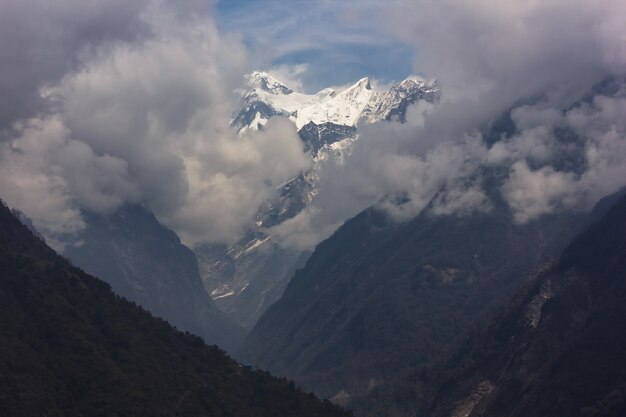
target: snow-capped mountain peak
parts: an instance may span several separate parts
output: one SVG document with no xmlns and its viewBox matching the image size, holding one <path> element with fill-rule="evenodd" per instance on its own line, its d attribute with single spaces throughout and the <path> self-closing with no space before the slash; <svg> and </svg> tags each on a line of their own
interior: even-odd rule
<svg viewBox="0 0 626 417">
<path fill-rule="evenodd" d="M 269 74 L 265 72 L 255 71 L 245 76 L 249 86 L 255 89 L 259 89 L 266 92 L 274 95 L 278 95 L 282 94 L 287 95 L 293 93 L 293 90 L 288 87 L 283 83 L 277 80 Z"/>
<path fill-rule="evenodd" d="M 364 77 L 347 89 L 341 92 L 330 99 L 318 102 L 298 110 L 295 116 L 295 122 L 299 129 L 311 121 L 317 124 L 329 122 L 342 125 L 353 126 L 356 124 L 373 93 L 370 82 L 369 77 Z"/>
<path fill-rule="evenodd" d="M 408 78 L 386 90 L 376 91 L 372 96 L 369 102 L 362 113 L 362 119 L 369 123 L 396 118 L 403 122 L 405 117 L 406 110 L 409 105 L 418 101 L 423 100 L 431 102 L 437 100 L 439 96 L 440 90 L 436 80 L 423 80 L 414 76 Z"/>
<path fill-rule="evenodd" d="M 205 245 L 195 249 L 207 291 L 219 307 L 236 317 L 245 326 L 251 326 L 268 306 L 278 299 L 301 261 L 302 252 L 277 246 L 270 238 L 269 230 L 296 216 L 317 198 L 320 185 L 320 174 L 326 167 L 344 164 L 358 138 L 357 124 L 392 119 L 403 121 L 407 106 L 419 100 L 435 101 L 438 97 L 439 91 L 435 83 L 413 77 L 384 88 L 364 77 L 346 89 L 325 88 L 314 94 L 306 94 L 296 91 L 267 73 L 255 72 L 247 76 L 247 89 L 240 91 L 242 98 L 241 107 L 230 124 L 242 134 L 249 129 L 261 129 L 271 117 L 279 115 L 288 118 L 297 125 L 299 137 L 312 160 L 312 168 L 288 181 L 277 189 L 277 194 L 263 204 L 257 214 L 257 221 L 239 241 L 229 247 Z"/>
<path fill-rule="evenodd" d="M 270 117 L 280 115 L 289 117 L 299 129 L 311 121 L 317 124 L 328 123 L 355 127 L 361 119 L 368 123 L 397 117 L 402 121 L 407 107 L 418 100 L 435 101 L 439 95 L 439 89 L 435 82 L 411 77 L 386 89 L 374 88 L 368 77 L 362 78 L 348 88 L 338 93 L 333 88 L 326 88 L 315 94 L 305 94 L 295 91 L 265 72 L 253 72 L 246 77 L 250 89 L 242 93 L 243 100 L 241 110 L 233 117 L 232 125 L 241 132 L 250 129 L 258 129 L 264 125 Z"/>
<path fill-rule="evenodd" d="M 369 77 L 364 77 L 360 79 L 349 89 L 365 89 L 370 90 L 371 86 Z"/>
<path fill-rule="evenodd" d="M 335 97 L 338 93 L 332 88 L 326 88 L 316 93 L 316 96 L 320 98 L 320 101 L 323 101 L 327 99 Z"/>
</svg>

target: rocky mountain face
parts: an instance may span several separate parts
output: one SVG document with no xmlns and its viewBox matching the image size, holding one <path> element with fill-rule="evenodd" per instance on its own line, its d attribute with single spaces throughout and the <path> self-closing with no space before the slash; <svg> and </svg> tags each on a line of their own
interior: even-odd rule
<svg viewBox="0 0 626 417">
<path fill-rule="evenodd" d="M 200 245 L 194 248 L 205 288 L 217 306 L 229 316 L 246 328 L 251 328 L 264 311 L 280 297 L 297 267 L 302 266 L 310 253 L 282 247 L 274 243 L 264 229 L 277 225 L 295 216 L 313 200 L 317 193 L 317 171 L 315 166 L 311 171 L 298 176 L 281 187 L 276 198 L 265 203 L 259 210 L 256 220 L 256 228 L 248 231 L 235 245 Z M 315 161 L 321 157 L 326 157 L 332 150 L 331 145 L 340 141 L 354 139 L 356 135 L 356 128 L 326 123 L 320 125 L 310 122 L 299 131 L 299 135 L 303 142 L 306 150 L 310 152 Z"/>
<path fill-rule="evenodd" d="M 525 225 L 516 225 L 503 203 L 491 212 L 464 217 L 434 215 L 427 210 L 407 223 L 399 225 L 388 220 L 384 214 L 371 209 L 346 222 L 333 236 L 319 245 L 304 267 L 295 274 L 282 297 L 259 320 L 244 343 L 243 357 L 259 366 L 290 377 L 321 395 L 348 403 L 390 379 L 407 367 L 431 362 L 452 345 L 458 336 L 501 303 L 555 257 L 585 222 L 585 214 L 563 214 Z"/>
<path fill-rule="evenodd" d="M 376 121 L 396 119 L 402 122 L 406 122 L 406 111 L 410 105 L 419 101 L 433 102 L 439 99 L 440 90 L 436 81 L 425 81 L 408 78 L 399 83 L 392 86 L 387 90 L 375 91 L 364 109 L 362 118 L 367 122 L 371 123 Z"/>
<path fill-rule="evenodd" d="M 623 194 L 604 216 L 570 244 L 556 263 L 541 273 L 489 321 L 471 334 L 451 355 L 428 372 L 414 372 L 402 381 L 404 395 L 391 394 L 414 406 L 404 409 L 404 415 L 488 417 L 585 416 L 619 417 L 626 414 L 626 336 L 623 329 L 626 318 L 626 198 Z"/>
<path fill-rule="evenodd" d="M 192 251 L 183 245 L 175 233 L 161 225 L 150 211 L 141 205 L 123 206 L 113 214 L 103 215 L 85 212 L 84 217 L 87 227 L 80 237 L 80 245 L 67 246 L 64 253 L 74 264 L 109 283 L 115 292 L 137 303 L 156 315 L 165 319 L 182 330 L 188 331 L 202 337 L 209 343 L 215 343 L 232 352 L 243 338 L 243 330 L 217 309 L 204 290 L 196 259 Z"/>
<path fill-rule="evenodd" d="M 288 250 L 274 244 L 266 235 L 260 232 L 250 232 L 236 244 L 230 247 L 223 245 L 201 245 L 194 249 L 198 260 L 206 291 L 212 299 L 215 305 L 229 317 L 246 328 L 251 328 L 263 312 L 281 296 L 290 278 L 301 263 L 300 259 L 307 255 L 295 250 Z"/>
<path fill-rule="evenodd" d="M 349 414 L 298 389 L 292 383 L 274 378 L 264 372 L 251 370 L 230 359 L 219 348 L 206 346 L 200 338 L 177 330 L 134 304 L 115 295 L 108 284 L 85 273 L 57 255 L 18 221 L 4 205 L 0 204 L 0 353 L 0 415 L 20 417 L 35 416 L 68 417 L 91 416 L 274 416 L 337 417 Z"/>
<path fill-rule="evenodd" d="M 281 296 L 289 280 L 298 266 L 302 266 L 309 253 L 281 247 L 274 243 L 265 230 L 295 216 L 314 200 L 318 192 L 318 174 L 321 160 L 341 157 L 341 153 L 358 137 L 356 122 L 372 123 L 377 121 L 395 119 L 403 121 L 408 106 L 420 100 L 433 101 L 439 98 L 439 89 L 435 81 L 408 79 L 385 90 L 374 89 L 367 78 L 362 79 L 342 92 L 326 89 L 312 95 L 298 93 L 266 73 L 254 72 L 248 76 L 249 90 L 243 91 L 241 109 L 232 120 L 231 125 L 240 132 L 262 128 L 269 118 L 278 115 L 290 118 L 299 128 L 298 132 L 306 151 L 310 153 L 313 160 L 313 169 L 290 180 L 278 189 L 276 198 L 265 203 L 260 209 L 256 219 L 256 227 L 248 231 L 243 238 L 231 246 L 219 245 L 201 245 L 193 249 L 198 259 L 205 288 L 217 306 L 244 327 L 251 328 L 264 311 Z"/>
<path fill-rule="evenodd" d="M 290 377 L 319 394 L 344 404 L 362 416 L 432 416 L 579 415 L 603 415 L 583 407 L 602 409 L 614 401 L 622 402 L 623 382 L 621 374 L 613 378 L 605 364 L 622 363 L 611 348 L 606 351 L 611 360 L 599 360 L 602 378 L 607 379 L 593 395 L 572 403 L 567 390 L 577 392 L 576 382 L 563 386 L 564 406 L 551 414 L 550 401 L 559 403 L 561 391 L 551 391 L 552 378 L 565 359 L 560 356 L 573 330 L 566 325 L 554 335 L 564 339 L 554 346 L 548 332 L 530 356 L 522 356 L 514 369 L 516 349 L 526 349 L 525 339 L 519 345 L 510 339 L 514 334 L 497 327 L 478 350 L 463 344 L 463 336 L 490 317 L 540 273 L 554 263 L 573 237 L 598 218 L 598 213 L 563 211 L 520 224 L 516 222 L 500 191 L 508 174 L 498 167 L 483 166 L 469 181 L 478 181 L 493 206 L 489 211 L 459 215 L 437 214 L 434 204 L 441 195 L 436 195 L 417 217 L 398 225 L 372 207 L 345 223 L 333 236 L 318 245 L 304 267 L 296 272 L 281 298 L 263 314 L 245 341 L 242 356 L 252 363 Z M 516 317 L 530 329 L 541 328 L 545 310 L 558 290 L 555 279 L 538 283 L 519 306 Z M 574 170 L 583 161 L 581 139 L 557 128 L 553 138 L 566 146 L 555 161 L 555 169 Z M 566 295 L 567 303 L 583 303 L 565 316 L 555 313 L 555 320 L 583 320 L 587 327 L 603 297 L 587 298 L 584 285 L 573 299 Z M 589 353 L 595 361 L 618 328 L 605 323 L 592 331 L 607 331 Z M 585 390 L 595 381 L 593 365 L 578 368 Z M 596 252 L 572 251 L 573 244 L 567 253 L 575 253 L 577 266 L 586 267 L 585 258 Z M 498 140 L 515 132 L 491 131 L 486 137 Z M 467 364 L 477 376 L 460 385 Z M 536 381 L 549 392 L 545 397 L 533 387 Z M 543 401 L 535 415 L 529 412 L 534 401 Z M 620 309 L 605 313 L 619 318 L 614 323 L 622 322 Z M 498 123 L 493 129 L 516 127 L 513 123 Z M 548 368 L 542 366 L 542 352 L 548 353 Z M 512 371 L 505 388 L 500 378 Z M 617 270 L 610 267 L 606 276 L 617 275 Z M 619 248 L 622 241 L 607 233 Z M 616 296 L 623 289 L 615 282 Z M 579 248 L 593 247 L 590 240 Z M 608 257 L 617 252 L 604 248 Z M 604 274 L 599 263 L 595 271 Z M 612 306 L 619 302 L 607 297 Z M 449 351 L 458 353 L 450 360 Z M 566 363 L 574 371 L 574 362 Z"/>
<path fill-rule="evenodd" d="M 330 122 L 326 122 L 319 124 L 313 122 L 309 122 L 300 129 L 298 133 L 305 146 L 305 151 L 311 152 L 311 156 L 315 159 L 318 155 L 319 151 L 323 149 L 324 147 L 348 138 L 356 139 L 357 129 L 352 126 L 341 125 Z"/>
</svg>

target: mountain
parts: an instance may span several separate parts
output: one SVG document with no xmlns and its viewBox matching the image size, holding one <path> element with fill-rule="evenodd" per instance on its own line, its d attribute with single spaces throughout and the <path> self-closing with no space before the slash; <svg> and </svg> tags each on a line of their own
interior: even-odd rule
<svg viewBox="0 0 626 417">
<path fill-rule="evenodd" d="M 404 394 L 395 396 L 415 406 L 406 408 L 404 415 L 486 417 L 531 417 L 546 416 L 620 417 L 626 415 L 626 335 L 623 330 L 626 319 L 626 198 L 623 193 L 609 211 L 570 244 L 556 263 L 542 272 L 491 319 L 469 336 L 450 357 L 429 371 L 430 377 L 425 379 L 423 371 L 414 373 L 402 381 Z M 415 405 L 417 397 L 421 399 L 421 407 Z M 380 412 L 389 416 L 388 410 Z"/>
<path fill-rule="evenodd" d="M 300 258 L 306 255 L 299 251 L 286 249 L 275 244 L 264 233 L 250 231 L 236 244 L 229 247 L 222 245 L 201 245 L 194 249 L 199 262 L 206 292 L 210 295 L 215 305 L 229 317 L 246 328 L 250 329 L 263 312 L 282 295 L 289 279 L 300 264 Z"/>
<path fill-rule="evenodd" d="M 292 378 L 323 396 L 348 403 L 393 377 L 407 367 L 431 362 L 474 323 L 497 307 L 537 272 L 550 263 L 586 221 L 585 214 L 562 214 L 524 225 L 515 224 L 503 201 L 490 212 L 463 217 L 434 215 L 428 210 L 405 224 L 396 224 L 374 209 L 367 210 L 347 222 L 332 236 L 317 247 L 304 268 L 296 272 L 281 299 L 268 309 L 248 335 L 242 353 L 243 357 L 258 366 Z"/>
<path fill-rule="evenodd" d="M 299 93 L 264 72 L 254 72 L 247 76 L 249 90 L 242 91 L 242 104 L 232 121 L 232 126 L 240 132 L 262 128 L 269 118 L 278 115 L 289 117 L 299 128 L 299 136 L 313 160 L 313 168 L 289 181 L 277 190 L 276 197 L 262 205 L 256 217 L 256 226 L 247 231 L 241 239 L 232 245 L 200 245 L 194 248 L 206 290 L 217 306 L 245 328 L 251 328 L 266 309 L 280 297 L 296 268 L 301 266 L 310 253 L 282 247 L 272 241 L 266 230 L 295 216 L 312 202 L 318 194 L 318 179 L 321 162 L 329 159 L 340 161 L 343 155 L 358 138 L 357 123 L 360 119 L 366 123 L 394 119 L 403 121 L 409 105 L 421 100 L 433 101 L 439 98 L 439 89 L 436 82 L 409 78 L 384 90 L 375 89 L 366 77 L 340 93 L 328 88 L 312 95 Z"/>
<path fill-rule="evenodd" d="M 265 230 L 295 216 L 307 206 L 317 195 L 318 158 L 328 158 L 334 151 L 333 144 L 344 141 L 354 140 L 357 128 L 329 123 L 324 123 L 320 125 L 310 122 L 299 131 L 299 136 L 303 142 L 306 151 L 310 152 L 314 160 L 313 169 L 290 180 L 279 189 L 276 198 L 265 203 L 260 209 L 256 218 L 256 228 L 250 230 L 238 241 L 230 246 L 205 244 L 195 247 L 194 251 L 199 263 L 201 276 L 206 290 L 216 305 L 230 317 L 246 328 L 251 328 L 264 311 L 281 296 L 289 280 L 297 268 L 301 266 L 310 253 L 290 248 L 285 248 L 275 244 Z"/>
<path fill-rule="evenodd" d="M 322 124 L 329 122 L 340 125 L 354 126 L 362 119 L 369 123 L 382 120 L 389 120 L 394 117 L 404 120 L 406 110 L 409 105 L 420 100 L 435 101 L 439 98 L 440 90 L 436 81 L 410 77 L 386 89 L 375 89 L 367 77 L 360 79 L 353 85 L 339 92 L 331 88 L 324 89 L 315 94 L 304 94 L 295 91 L 265 72 L 254 72 L 246 77 L 250 89 L 242 92 L 242 102 L 241 109 L 234 117 L 231 124 L 239 131 L 258 128 L 264 125 L 271 116 L 280 115 L 290 118 L 300 129 L 308 123 Z"/>
<path fill-rule="evenodd" d="M 305 146 L 305 151 L 310 152 L 314 160 L 318 155 L 319 151 L 330 145 L 348 138 L 355 139 L 357 134 L 357 129 L 353 126 L 349 126 L 337 124 L 330 122 L 326 122 L 318 124 L 313 122 L 309 122 L 302 127 L 298 133 Z"/>
<path fill-rule="evenodd" d="M 17 209 L 12 209 L 12 214 L 25 226 L 38 238 L 43 241 L 45 241 L 45 237 L 37 230 L 32 220 L 21 211 Z"/>
<path fill-rule="evenodd" d="M 181 333 L 136 305 L 115 295 L 108 284 L 81 271 L 56 254 L 16 219 L 5 205 L 0 204 L 0 409 L 0 415 L 17 417 L 42 416 L 267 416 L 340 417 L 349 414 L 300 390 L 291 383 L 241 365 L 229 358 L 219 348 L 206 346 L 201 339 L 188 333 Z"/>
<path fill-rule="evenodd" d="M 174 232 L 162 226 L 148 209 L 140 205 L 127 205 L 110 214 L 102 215 L 86 211 L 82 215 L 87 226 L 80 236 L 80 244 L 67 246 L 64 253 L 73 263 L 93 275 L 100 277 L 110 284 L 115 292 L 135 302 L 181 329 L 202 337 L 209 343 L 215 343 L 232 352 L 243 339 L 243 330 L 217 309 L 205 291 L 199 274 L 197 261 L 192 251 L 183 245 Z"/>
<path fill-rule="evenodd" d="M 242 357 L 256 365 L 292 378 L 321 395 L 351 407 L 359 414 L 370 415 L 375 407 L 366 399 L 379 390 L 385 390 L 408 370 L 428 370 L 430 364 L 441 361 L 468 330 L 492 314 L 540 271 L 554 262 L 571 239 L 594 219 L 594 215 L 581 211 L 559 211 L 519 225 L 500 191 L 509 175 L 508 168 L 482 166 L 466 181 L 478 184 L 490 201 L 490 210 L 455 215 L 437 214 L 436 203 L 446 195 L 444 186 L 419 215 L 401 224 L 394 223 L 374 207 L 366 210 L 347 222 L 329 238 L 318 245 L 302 269 L 298 270 L 290 281 L 282 297 L 261 316 L 247 337 L 242 350 Z M 552 137 L 563 146 L 550 164 L 558 171 L 580 172 L 585 156 L 585 141 L 567 130 L 555 128 Z M 515 134 L 515 125 L 504 118 L 496 121 L 484 137 L 497 141 Z M 397 390 L 392 393 L 409 398 L 416 396 L 413 390 Z M 393 414 L 390 408 L 384 408 L 379 415 Z"/>
</svg>

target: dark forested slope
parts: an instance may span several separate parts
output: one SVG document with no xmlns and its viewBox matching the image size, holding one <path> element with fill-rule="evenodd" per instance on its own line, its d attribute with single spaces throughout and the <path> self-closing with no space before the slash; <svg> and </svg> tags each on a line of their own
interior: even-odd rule
<svg viewBox="0 0 626 417">
<path fill-rule="evenodd" d="M 114 294 L 109 285 L 82 272 L 57 255 L 18 221 L 4 205 L 0 205 L 0 416 L 242 416 L 342 416 L 346 413 L 301 391 L 285 381 L 274 378 L 267 373 L 249 370 L 227 357 L 219 348 L 206 346 L 200 338 L 177 331 L 164 321 Z"/>
<path fill-rule="evenodd" d="M 177 327 L 202 337 L 209 343 L 217 344 L 231 352 L 243 341 L 244 331 L 216 307 L 204 289 L 195 256 L 190 249 L 183 245 L 175 233 L 160 224 L 154 215 L 146 208 L 140 205 L 125 205 L 112 214 L 103 215 L 84 211 L 84 218 L 87 226 L 80 236 L 81 245 L 68 245 L 64 253 L 74 264 L 109 283 L 115 292 L 137 303 L 159 317 L 164 318 Z"/>
</svg>

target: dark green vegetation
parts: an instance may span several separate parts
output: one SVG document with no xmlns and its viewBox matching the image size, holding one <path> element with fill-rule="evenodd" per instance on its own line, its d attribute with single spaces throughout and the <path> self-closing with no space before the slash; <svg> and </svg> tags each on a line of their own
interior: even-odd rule
<svg viewBox="0 0 626 417">
<path fill-rule="evenodd" d="M 358 399 L 380 385 L 388 384 L 407 370 L 426 366 L 441 356 L 471 325 L 492 312 L 544 267 L 550 264 L 584 223 L 587 215 L 569 215 L 551 216 L 523 226 L 515 225 L 505 207 L 501 203 L 490 212 L 466 217 L 434 216 L 427 210 L 410 222 L 400 225 L 388 222 L 383 215 L 373 210 L 367 210 L 345 224 L 330 238 L 318 246 L 304 268 L 296 273 L 282 298 L 265 313 L 250 334 L 244 347 L 244 357 L 259 366 L 289 377 L 324 396 L 331 397 L 344 390 L 352 406 L 358 405 Z"/>
<path fill-rule="evenodd" d="M 206 346 L 199 337 L 177 331 L 164 321 L 114 294 L 109 285 L 82 272 L 57 255 L 17 220 L 4 205 L 0 205 L 0 414 L 4 416 L 257 416 L 345 416 L 345 412 L 294 387 L 293 383 L 274 378 L 264 372 L 248 370 L 226 356 L 219 348 Z"/>
<path fill-rule="evenodd" d="M 67 247 L 64 253 L 74 264 L 109 283 L 115 292 L 137 303 L 159 317 L 164 318 L 177 327 L 202 337 L 209 343 L 215 343 L 232 352 L 243 339 L 243 330 L 218 310 L 204 290 L 196 259 L 191 250 L 184 246 L 174 232 L 161 225 L 149 210 L 139 205 L 126 205 L 108 216 L 85 212 L 84 217 L 87 227 L 80 237 L 81 245 Z"/>
</svg>

